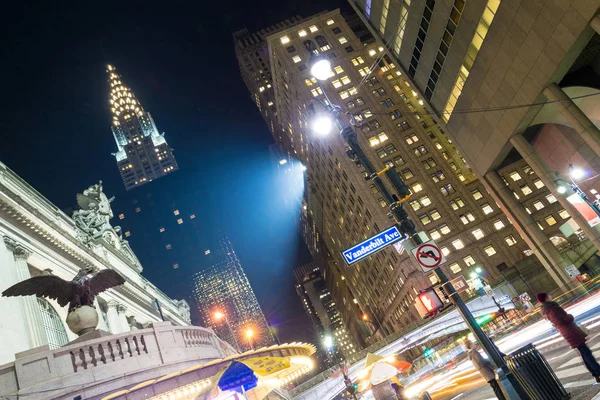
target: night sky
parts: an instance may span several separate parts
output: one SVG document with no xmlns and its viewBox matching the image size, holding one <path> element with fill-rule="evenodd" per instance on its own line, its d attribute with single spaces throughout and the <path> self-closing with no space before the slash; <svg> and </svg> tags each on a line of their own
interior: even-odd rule
<svg viewBox="0 0 600 400">
<path fill-rule="evenodd" d="M 343 0 L 235 1 L 126 1 L 116 2 L 69 2 L 0 2 L 0 31 L 2 35 L 3 55 L 0 65 L 2 90 L 0 160 L 60 208 L 65 209 L 74 205 L 76 193 L 101 179 L 109 196 L 126 197 L 112 152 L 117 150 L 111 133 L 105 65 L 110 63 L 116 66 L 145 109 L 151 113 L 158 127 L 174 150 L 180 168 L 178 180 L 184 193 L 189 185 L 198 188 L 197 199 L 205 210 L 196 214 L 205 220 L 206 235 L 221 229 L 228 233 L 267 317 L 280 327 L 280 340 L 307 340 L 308 320 L 294 291 L 292 269 L 310 260 L 293 223 L 293 213 L 278 206 L 281 190 L 273 176 L 267 148 L 272 138 L 240 77 L 233 47 L 232 32 L 245 27 L 252 32 L 297 14 L 307 16 L 327 9 L 350 8 Z M 178 272 L 156 271 L 160 267 L 146 261 L 144 275 L 173 297 L 181 298 L 190 295 L 186 277 L 174 275 L 162 282 L 152 278 Z M 143 262 L 143 249 L 133 248 Z M 180 287 L 166 282 L 180 282 Z"/>
</svg>

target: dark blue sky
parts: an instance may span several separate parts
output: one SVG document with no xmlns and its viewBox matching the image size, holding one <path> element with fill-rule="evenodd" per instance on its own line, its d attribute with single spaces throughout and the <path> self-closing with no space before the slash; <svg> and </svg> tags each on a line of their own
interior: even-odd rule
<svg viewBox="0 0 600 400">
<path fill-rule="evenodd" d="M 292 269 L 307 260 L 288 212 L 278 207 L 280 189 L 270 173 L 268 146 L 273 141 L 240 78 L 233 48 L 232 31 L 245 27 L 254 31 L 296 14 L 306 16 L 329 8 L 348 7 L 343 0 L 239 1 L 125 1 L 115 2 L 68 2 L 41 2 L 16 7 L 18 2 L 0 2 L 0 29 L 3 45 L 0 88 L 2 93 L 0 159 L 60 208 L 73 206 L 76 192 L 102 179 L 109 196 L 126 197 L 111 151 L 115 151 L 107 103 L 108 90 L 104 69 L 107 62 L 115 65 L 147 111 L 151 112 L 160 131 L 164 131 L 182 170 L 182 191 L 194 186 L 205 210 L 206 232 L 222 229 L 228 232 L 267 316 L 280 323 L 282 340 L 303 340 L 308 323 L 293 288 Z M 167 293 L 175 297 L 186 297 L 178 292 L 190 291 L 184 278 L 173 275 L 171 281 L 182 279 L 181 287 L 165 284 Z M 161 276 L 152 264 L 147 262 L 144 273 L 146 277 Z M 134 249 L 143 261 L 142 249 Z"/>
</svg>

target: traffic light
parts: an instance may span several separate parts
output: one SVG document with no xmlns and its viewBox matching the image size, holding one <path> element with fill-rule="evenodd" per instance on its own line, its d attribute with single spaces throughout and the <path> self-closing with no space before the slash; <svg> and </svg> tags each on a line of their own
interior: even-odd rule
<svg viewBox="0 0 600 400">
<path fill-rule="evenodd" d="M 428 313 L 433 313 L 437 311 L 442 308 L 444 304 L 437 294 L 434 289 L 428 289 L 421 292 L 418 296 L 421 303 Z"/>
</svg>

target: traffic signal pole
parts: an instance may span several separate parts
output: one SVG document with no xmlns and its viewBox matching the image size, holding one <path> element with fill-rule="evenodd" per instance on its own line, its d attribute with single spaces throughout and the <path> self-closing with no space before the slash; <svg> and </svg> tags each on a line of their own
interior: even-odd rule
<svg viewBox="0 0 600 400">
<path fill-rule="evenodd" d="M 378 173 L 358 143 L 357 135 L 353 128 L 344 122 L 340 108 L 333 106 L 330 110 L 336 119 L 336 123 L 341 130 L 341 137 L 347 143 L 351 150 L 350 156 L 360 163 L 367 173 L 370 179 L 381 193 L 383 197 L 390 206 L 390 211 L 403 234 L 416 246 L 423 243 L 416 230 L 415 226 L 402 206 L 402 202 L 408 198 L 410 192 L 395 169 L 387 167 Z M 470 311 L 453 286 L 444 272 L 441 268 L 435 268 L 435 272 L 442 286 L 466 323 L 468 327 L 480 344 L 497 370 L 501 369 L 504 375 L 499 380 L 509 400 L 529 400 L 530 398 L 520 383 L 511 372 L 497 349 L 476 321 Z M 400 197 L 391 194 L 379 176 L 385 173 Z"/>
</svg>

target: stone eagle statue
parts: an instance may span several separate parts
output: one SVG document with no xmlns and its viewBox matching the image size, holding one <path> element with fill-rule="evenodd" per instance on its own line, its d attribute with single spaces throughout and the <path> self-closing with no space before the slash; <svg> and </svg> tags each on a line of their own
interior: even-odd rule
<svg viewBox="0 0 600 400">
<path fill-rule="evenodd" d="M 94 307 L 94 298 L 100 293 L 108 289 L 124 284 L 125 280 L 120 274 L 113 270 L 109 269 L 100 270 L 99 272 L 92 268 L 81 269 L 71 281 L 66 281 L 59 277 L 52 275 L 45 275 L 33 277 L 20 282 L 10 287 L 1 294 L 6 297 L 33 295 L 50 298 L 55 300 L 63 307 L 69 303 L 69 313 L 74 311 L 83 306 Z M 93 276 L 89 277 L 87 276 L 95 272 Z"/>
</svg>

